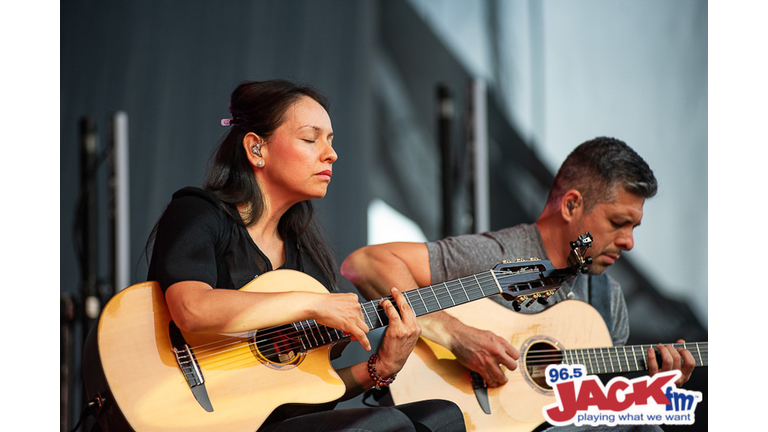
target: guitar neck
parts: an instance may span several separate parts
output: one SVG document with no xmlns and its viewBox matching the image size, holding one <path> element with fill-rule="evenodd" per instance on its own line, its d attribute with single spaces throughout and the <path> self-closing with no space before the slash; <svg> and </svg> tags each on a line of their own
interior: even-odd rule
<svg viewBox="0 0 768 432">
<path fill-rule="evenodd" d="M 648 348 L 656 349 L 654 345 L 637 345 L 614 347 L 565 350 L 562 352 L 564 364 L 580 364 L 585 366 L 588 374 L 623 373 L 648 370 L 647 357 Z M 693 356 L 697 366 L 708 366 L 708 343 L 703 341 L 698 343 L 681 343 L 673 344 L 674 347 L 688 349 Z M 660 362 L 660 356 L 656 350 L 656 356 Z"/>
<path fill-rule="evenodd" d="M 518 312 L 523 306 L 528 307 L 535 301 L 546 304 L 547 298 L 560 288 L 561 283 L 577 274 L 586 272 L 586 266 L 589 262 L 584 256 L 584 252 L 591 246 L 592 234 L 586 233 L 571 243 L 571 253 L 568 259 L 570 266 L 562 269 L 554 268 L 549 261 L 532 258 L 528 260 L 520 259 L 513 262 L 506 260 L 491 270 L 428 286 L 407 291 L 403 295 L 417 317 L 502 293 Z M 292 329 L 292 347 L 303 351 L 336 342 L 345 338 L 341 331 L 323 326 L 312 320 L 304 320 L 273 330 L 281 334 Z M 394 301 L 391 296 L 360 304 L 368 329 L 373 330 L 388 325 L 388 317 L 380 304 L 383 299 Z"/>
<path fill-rule="evenodd" d="M 501 293 L 501 289 L 492 271 L 488 271 L 429 286 L 403 292 L 405 298 L 417 317 L 439 311 Z M 388 325 L 388 318 L 384 309 L 380 306 L 380 302 L 385 299 L 395 302 L 391 296 L 361 304 L 366 323 L 371 330 Z"/>
<path fill-rule="evenodd" d="M 492 271 L 488 271 L 469 276 L 404 292 L 404 296 L 416 315 L 420 316 L 501 293 L 501 289 Z M 314 320 L 307 320 L 291 324 L 301 344 L 302 351 L 337 342 L 345 338 L 342 331 L 317 324 Z M 361 303 L 361 307 L 366 323 L 370 330 L 388 326 L 388 318 L 380 302 L 385 299 L 395 302 L 390 296 L 383 298 Z"/>
<path fill-rule="evenodd" d="M 524 306 L 529 306 L 532 302 L 544 300 L 558 289 L 563 281 L 574 276 L 575 272 L 572 268 L 559 269 L 553 268 L 549 262 L 534 259 L 527 261 L 519 261 L 501 264 L 491 270 L 403 292 L 405 298 L 417 316 L 421 316 L 495 295 L 501 294 L 519 308 L 523 301 L 529 302 Z M 345 337 L 341 331 L 320 325 L 312 319 L 291 324 L 297 334 L 300 345 L 299 349 L 303 351 L 336 342 Z M 388 318 L 384 309 L 380 304 L 382 300 L 395 301 L 390 296 L 360 304 L 367 325 L 371 331 L 388 325 Z"/>
</svg>

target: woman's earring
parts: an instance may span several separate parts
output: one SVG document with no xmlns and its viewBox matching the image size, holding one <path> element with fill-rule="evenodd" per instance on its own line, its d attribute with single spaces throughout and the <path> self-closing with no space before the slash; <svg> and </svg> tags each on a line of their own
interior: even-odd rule
<svg viewBox="0 0 768 432">
<path fill-rule="evenodd" d="M 252 153 L 260 157 L 262 156 L 261 152 L 260 151 L 260 144 L 256 143 L 258 144 L 253 145 L 252 148 Z"/>
<path fill-rule="evenodd" d="M 257 163 L 257 167 L 261 168 L 265 165 L 264 164 L 263 160 L 259 160 Z"/>
</svg>

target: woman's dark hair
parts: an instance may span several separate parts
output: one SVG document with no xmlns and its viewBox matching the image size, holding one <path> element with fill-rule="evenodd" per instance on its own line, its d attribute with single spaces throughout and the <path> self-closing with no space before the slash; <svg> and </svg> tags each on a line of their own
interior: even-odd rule
<svg viewBox="0 0 768 432">
<path fill-rule="evenodd" d="M 253 169 L 242 145 L 243 139 L 247 133 L 252 132 L 267 140 L 284 121 L 288 108 L 303 97 L 310 97 L 328 111 L 329 105 L 327 98 L 314 88 L 285 80 L 247 81 L 239 84 L 230 97 L 231 128 L 218 145 L 202 187 L 214 192 L 222 202 L 233 220 L 247 227 L 261 218 L 264 208 L 263 196 L 253 173 Z M 329 281 L 329 289 L 334 289 L 337 278 L 336 264 L 332 252 L 329 248 L 314 217 L 315 211 L 311 201 L 307 200 L 293 205 L 283 216 L 278 226 L 279 232 L 283 238 L 293 240 L 318 265 Z M 237 206 L 243 206 L 249 210 L 247 217 L 243 221 L 238 211 Z"/>
</svg>

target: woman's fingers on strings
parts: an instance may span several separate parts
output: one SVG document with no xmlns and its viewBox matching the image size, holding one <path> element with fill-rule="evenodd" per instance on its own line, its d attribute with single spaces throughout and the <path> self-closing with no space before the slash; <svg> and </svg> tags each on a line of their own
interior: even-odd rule
<svg viewBox="0 0 768 432">
<path fill-rule="evenodd" d="M 343 332 L 344 336 L 349 336 L 351 340 L 356 340 L 361 343 L 364 349 L 371 351 L 371 345 L 367 337 L 367 333 L 371 330 L 370 329 L 363 318 L 362 312 L 359 307 L 355 315 L 343 324 Z"/>
<path fill-rule="evenodd" d="M 400 320 L 400 316 L 396 309 L 396 308 L 392 301 L 388 299 L 383 299 L 380 304 L 387 314 L 390 321 L 390 326 L 392 323 L 392 321 Z"/>
<path fill-rule="evenodd" d="M 391 290 L 394 299 L 400 312 L 400 318 L 411 321 L 416 319 L 415 314 L 408 301 L 407 297 L 400 290 L 395 287 L 394 286 Z"/>
</svg>

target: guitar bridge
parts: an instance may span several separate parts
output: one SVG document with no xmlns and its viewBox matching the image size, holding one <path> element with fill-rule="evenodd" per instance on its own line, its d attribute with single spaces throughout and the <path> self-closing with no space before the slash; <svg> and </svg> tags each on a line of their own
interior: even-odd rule
<svg viewBox="0 0 768 432">
<path fill-rule="evenodd" d="M 193 395 L 200 405 L 204 409 L 208 412 L 213 412 L 213 408 L 208 396 L 203 375 L 193 351 L 186 342 L 180 331 L 172 320 L 169 324 L 169 334 L 173 351 L 180 369 Z"/>
<path fill-rule="evenodd" d="M 181 351 L 177 347 L 173 347 L 173 350 L 180 368 L 187 382 L 190 387 L 198 386 L 204 384 L 204 380 L 201 372 L 193 353 L 188 345 L 186 343 Z"/>
</svg>

